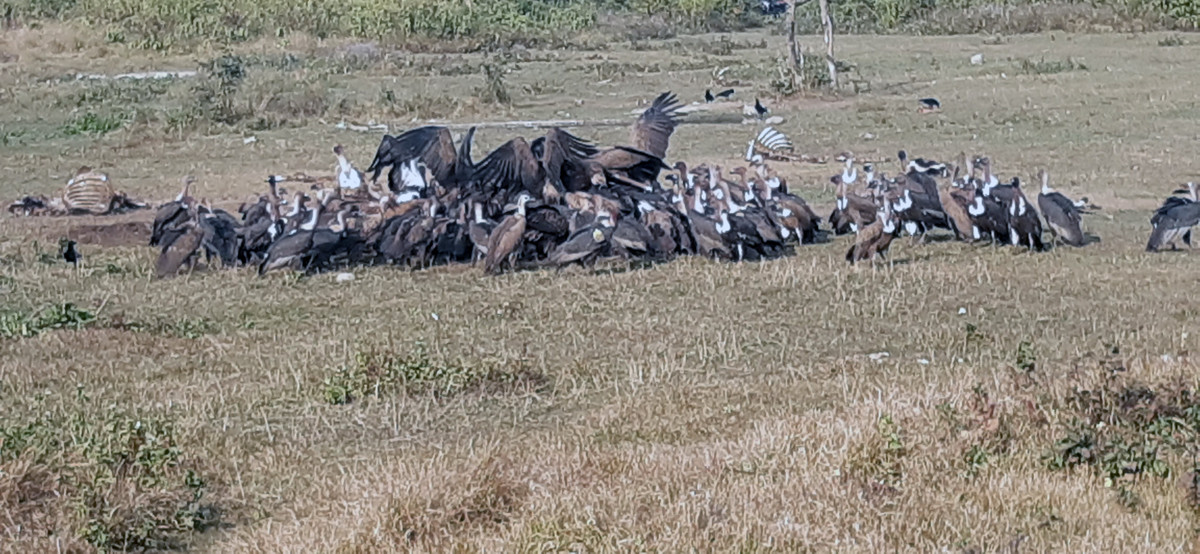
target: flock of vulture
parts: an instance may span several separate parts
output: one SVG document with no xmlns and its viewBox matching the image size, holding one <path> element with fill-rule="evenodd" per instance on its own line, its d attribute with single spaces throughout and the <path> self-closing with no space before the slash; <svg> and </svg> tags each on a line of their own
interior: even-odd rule
<svg viewBox="0 0 1200 554">
<path fill-rule="evenodd" d="M 836 187 L 836 205 L 824 230 L 821 218 L 766 162 L 796 159 L 790 139 L 768 126 L 746 145 L 745 166 L 726 171 L 717 165 L 665 164 L 669 141 L 679 121 L 678 100 L 669 92 L 657 97 L 633 124 L 629 144 L 602 148 L 556 127 L 531 141 L 515 137 L 477 162 L 472 159 L 473 127 L 456 146 L 447 127 L 420 127 L 396 136 L 385 135 L 365 177 L 347 159 L 340 146 L 334 149 L 339 165 L 336 185 L 303 187 L 304 179 L 270 176 L 266 193 L 240 207 L 240 217 L 192 199 L 187 178 L 177 199 L 157 208 L 150 244 L 161 248 L 155 274 L 166 278 L 194 265 L 201 255 L 226 267 L 255 266 L 260 274 L 285 268 L 312 273 L 360 264 L 390 264 L 416 268 L 452 263 L 479 263 L 492 275 L 508 269 L 593 264 L 601 258 L 658 261 L 687 254 L 732 261 L 771 259 L 786 255 L 800 245 L 824 241 L 829 233 L 856 236 L 845 257 L 849 263 L 884 258 L 893 239 L 905 232 L 921 242 L 933 229 L 946 229 L 958 239 L 1044 250 L 1043 219 L 1055 242 L 1082 247 L 1087 241 L 1080 218 L 1091 209 L 1086 198 L 1077 203 L 1051 188 L 1043 170 L 1036 204 L 1026 197 L 1019 179 L 1000 182 L 986 156 L 969 161 L 963 153 L 953 165 L 899 155 L 898 173 L 892 178 L 846 153 L 844 170 L 830 179 Z M 1200 210 L 1193 186 L 1189 198 L 1173 197 L 1155 214 L 1149 251 L 1191 239 L 1186 219 Z M 376 184 L 387 168 L 386 188 Z M 284 190 L 295 183 L 301 190 Z"/>
</svg>

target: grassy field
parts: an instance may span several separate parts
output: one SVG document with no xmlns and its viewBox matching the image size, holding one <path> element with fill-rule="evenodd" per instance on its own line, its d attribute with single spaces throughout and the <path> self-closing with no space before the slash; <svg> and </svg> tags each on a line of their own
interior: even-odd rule
<svg viewBox="0 0 1200 554">
<path fill-rule="evenodd" d="M 1200 109 L 1193 37 L 1161 34 L 839 38 L 839 53 L 862 92 L 830 97 L 778 97 L 772 90 L 781 38 L 765 34 L 714 35 L 550 51 L 519 49 L 484 55 L 394 53 L 380 46 L 300 39 L 244 45 L 235 50 L 246 76 L 224 88 L 216 75 L 160 82 L 76 80 L 77 74 L 196 69 L 219 52 L 169 58 L 95 39 L 70 26 L 0 34 L 0 198 L 56 193 L 80 164 L 103 169 L 129 194 L 158 203 L 174 196 L 183 174 L 199 177 L 194 193 L 228 209 L 261 190 L 267 173 L 332 175 L 337 142 L 364 168 L 380 135 L 335 129 L 336 122 L 381 121 L 399 130 L 430 120 L 459 123 L 552 118 L 631 119 L 630 110 L 666 89 L 698 101 L 706 88 L 733 85 L 741 102 L 762 96 L 804 153 L 893 160 L 897 150 L 944 160 L 961 151 L 990 155 L 1003 178 L 1049 169 L 1056 188 L 1104 207 L 1084 224 L 1101 242 L 1039 254 L 945 242 L 896 241 L 890 267 L 846 266 L 847 239 L 799 249 L 795 256 L 762 264 L 722 264 L 687 258 L 649 268 L 525 272 L 487 279 L 478 268 L 454 267 L 411 273 L 389 268 L 360 269 L 354 282 L 227 271 L 156 281 L 149 278 L 155 253 L 130 223 L 149 221 L 151 212 L 108 218 L 0 218 L 0 550 L 13 552 L 178 547 L 217 552 L 513 551 L 1188 552 L 1197 548 L 1200 411 L 1196 399 L 1200 302 L 1194 294 L 1200 259 L 1190 253 L 1145 254 L 1149 213 L 1178 184 L 1196 179 Z M 674 135 L 669 158 L 734 166 L 757 127 L 740 124 L 740 103 L 733 112 L 692 117 Z M 775 164 L 797 192 L 828 214 L 834 166 Z M 54 260 L 58 238 L 83 236 L 81 269 Z M 574 131 L 603 145 L 625 140 L 625 126 L 584 126 Z M 487 127 L 477 134 L 478 156 L 519 132 Z M 918 116 L 915 99 L 938 96 L 944 113 Z M 484 66 L 505 72 L 489 85 Z M 497 85 L 513 100 L 496 104 Z"/>
</svg>

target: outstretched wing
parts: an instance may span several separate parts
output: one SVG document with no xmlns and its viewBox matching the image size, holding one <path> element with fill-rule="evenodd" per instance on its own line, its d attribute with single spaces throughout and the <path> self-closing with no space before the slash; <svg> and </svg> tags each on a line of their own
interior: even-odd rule
<svg viewBox="0 0 1200 554">
<path fill-rule="evenodd" d="M 432 177 L 441 182 L 449 181 L 456 170 L 457 154 L 449 129 L 439 126 L 424 126 L 407 131 L 397 136 L 384 135 L 374 159 L 366 171 L 372 172 L 372 180 L 376 180 L 384 167 L 402 164 L 414 158 L 419 158 L 431 172 Z"/>
<path fill-rule="evenodd" d="M 665 158 L 670 138 L 678 123 L 676 112 L 680 107 L 677 97 L 670 92 L 665 92 L 657 97 L 650 106 L 641 115 L 632 128 L 631 141 L 635 148 L 649 153 L 659 158 Z"/>
<path fill-rule="evenodd" d="M 597 150 L 592 144 L 571 134 L 559 128 L 551 128 L 541 141 L 541 160 L 547 176 L 556 181 L 554 184 L 567 190 L 576 190 L 586 187 L 587 178 L 579 162 L 584 159 L 596 154 Z"/>
<path fill-rule="evenodd" d="M 543 176 L 540 164 L 533 154 L 529 144 L 524 138 L 518 137 L 507 142 L 490 153 L 476 165 L 469 193 L 490 202 L 495 208 L 497 204 L 502 205 L 511 193 L 524 189 L 536 195 L 540 193 Z"/>
</svg>

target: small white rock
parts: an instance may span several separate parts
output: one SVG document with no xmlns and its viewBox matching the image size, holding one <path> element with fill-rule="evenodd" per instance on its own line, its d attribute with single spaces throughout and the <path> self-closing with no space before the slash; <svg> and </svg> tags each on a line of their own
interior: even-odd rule
<svg viewBox="0 0 1200 554">
<path fill-rule="evenodd" d="M 984 57 L 982 53 L 977 53 L 970 58 L 970 63 L 973 65 L 982 65 L 984 62 Z"/>
<path fill-rule="evenodd" d="M 918 363 L 921 365 L 928 365 L 931 363 L 930 360 L 922 358 L 923 359 L 918 359 Z"/>
<path fill-rule="evenodd" d="M 347 272 L 337 273 L 335 280 L 339 283 L 346 282 L 350 282 L 355 280 L 355 274 Z"/>
<path fill-rule="evenodd" d="M 964 307 L 960 307 L 958 311 L 959 316 L 960 315 L 964 315 L 967 314 L 967 309 Z"/>
<path fill-rule="evenodd" d="M 256 136 L 252 136 L 248 137 L 243 138 L 243 144 L 247 144 L 245 145 L 251 144 L 257 142 L 257 140 Z"/>
<path fill-rule="evenodd" d="M 878 352 L 867 355 L 872 362 L 881 363 L 884 359 L 890 357 L 890 352 Z"/>
</svg>

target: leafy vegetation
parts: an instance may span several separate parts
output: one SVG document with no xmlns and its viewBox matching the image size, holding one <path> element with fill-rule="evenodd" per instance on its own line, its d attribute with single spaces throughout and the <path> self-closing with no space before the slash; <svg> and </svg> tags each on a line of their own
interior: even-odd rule
<svg viewBox="0 0 1200 554">
<path fill-rule="evenodd" d="M 220 0 L 201 2 L 194 0 L 2 0 L 0 8 L 9 22 L 80 19 L 103 29 L 109 41 L 155 50 L 168 50 L 201 42 L 234 43 L 266 36 L 284 37 L 298 32 L 318 37 L 351 37 L 369 39 L 467 41 L 477 47 L 487 44 L 559 38 L 590 29 L 600 22 L 616 19 L 617 35 L 635 39 L 666 38 L 687 30 L 726 31 L 764 23 L 753 1 L 742 0 L 490 0 L 486 2 L 462 2 L 450 0 L 363 1 L 347 3 L 334 0 L 316 0 L 299 4 L 282 0 Z M 925 33 L 979 32 L 988 29 L 1011 32 L 1034 30 L 1013 25 L 1027 25 L 1038 29 L 1064 25 L 1035 11 L 1021 18 L 1013 14 L 1015 10 L 1058 5 L 1072 7 L 1077 3 L 1019 0 L 998 6 L 986 0 L 854 0 L 832 3 L 833 17 L 842 30 L 888 32 L 912 30 Z M 1194 27 L 1200 23 L 1200 7 L 1188 0 L 1098 0 L 1088 9 L 1120 17 L 1156 20 Z M 805 28 L 819 28 L 815 1 L 800 8 L 797 19 Z M 946 16 L 949 12 L 966 14 L 966 18 Z"/>
<path fill-rule="evenodd" d="M 1131 485 L 1145 478 L 1168 479 L 1178 475 L 1186 475 L 1197 470 L 1196 452 L 1200 444 L 1200 390 L 1180 382 L 1152 386 L 1111 378 L 1095 388 L 1077 388 L 1068 399 L 1068 408 L 1073 419 L 1067 424 L 1062 436 L 1045 457 L 1048 466 L 1055 471 L 1087 466 L 1104 478 L 1105 486 L 1114 489 L 1123 504 L 1135 508 L 1140 502 Z M 1189 498 L 1198 498 L 1194 480 L 1191 481 Z"/>
<path fill-rule="evenodd" d="M 24 534 L 65 538 L 67 546 L 79 540 L 101 550 L 134 550 L 179 548 L 191 533 L 216 523 L 217 511 L 204 503 L 207 485 L 181 450 L 172 420 L 114 409 L 88 411 L 79 406 L 89 404 L 81 390 L 71 408 L 52 409 L 26 418 L 8 418 L 0 421 L 0 507 Z"/>
</svg>

